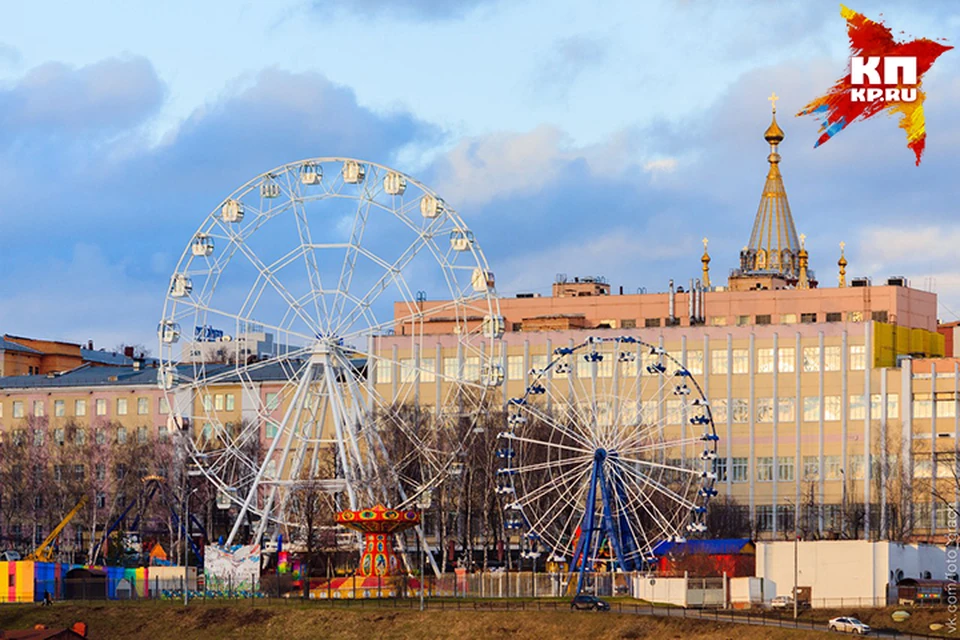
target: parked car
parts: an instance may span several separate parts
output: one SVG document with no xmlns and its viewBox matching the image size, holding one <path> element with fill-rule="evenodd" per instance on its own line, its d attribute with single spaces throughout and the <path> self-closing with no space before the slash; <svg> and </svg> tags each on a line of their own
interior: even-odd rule
<svg viewBox="0 0 960 640">
<path fill-rule="evenodd" d="M 858 619 L 853 617 L 838 617 L 830 620 L 828 624 L 829 630 L 834 631 L 848 632 L 859 635 L 866 635 L 872 630 L 869 626 Z"/>
<path fill-rule="evenodd" d="M 571 602 L 571 610 L 583 610 L 610 611 L 610 604 L 593 595 L 582 594 L 576 596 Z"/>
<path fill-rule="evenodd" d="M 770 609 L 785 609 L 792 608 L 794 602 L 792 597 L 788 595 L 778 595 L 771 600 L 770 605 Z"/>
<path fill-rule="evenodd" d="M 12 550 L 7 550 L 0 553 L 0 561 L 17 561 L 21 560 L 21 556 L 19 552 Z"/>
</svg>

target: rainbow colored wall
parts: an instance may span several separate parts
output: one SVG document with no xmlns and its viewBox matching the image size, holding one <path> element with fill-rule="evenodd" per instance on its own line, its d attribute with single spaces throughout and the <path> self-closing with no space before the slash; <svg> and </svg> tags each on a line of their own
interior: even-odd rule
<svg viewBox="0 0 960 640">
<path fill-rule="evenodd" d="M 0 562 L 0 603 L 41 602 L 46 591 L 55 599 L 62 599 L 64 592 L 64 579 L 71 570 L 79 568 L 101 570 L 107 574 L 107 598 L 117 599 L 117 588 L 122 580 L 127 580 L 131 584 L 133 598 L 152 598 L 156 589 L 179 588 L 184 571 L 184 567 L 142 567 L 136 568 L 87 566 L 78 564 L 44 563 L 30 561 Z M 195 574 L 192 581 L 188 581 L 188 587 L 195 588 Z"/>
</svg>

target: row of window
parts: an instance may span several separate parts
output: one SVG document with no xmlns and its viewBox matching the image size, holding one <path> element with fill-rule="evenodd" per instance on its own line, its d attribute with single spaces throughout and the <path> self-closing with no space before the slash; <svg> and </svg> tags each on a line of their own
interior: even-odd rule
<svg viewBox="0 0 960 640">
<path fill-rule="evenodd" d="M 822 321 L 829 323 L 842 322 L 844 317 L 843 312 L 828 312 L 821 314 L 812 312 L 808 313 L 785 313 L 778 316 L 779 324 L 810 324 Z M 770 314 L 758 314 L 754 316 L 748 315 L 734 315 L 733 320 L 737 326 L 758 325 L 771 325 L 774 317 Z M 643 326 L 647 328 L 667 327 L 679 324 L 678 319 L 656 317 L 643 319 Z M 865 315 L 863 311 L 853 311 L 845 313 L 848 322 L 864 322 Z M 869 318 L 878 322 L 888 322 L 888 311 L 872 311 Z M 712 316 L 709 323 L 713 326 L 726 326 L 730 320 L 725 316 Z M 632 318 L 619 320 L 619 327 L 624 328 L 637 328 L 637 320 Z M 608 325 L 617 321 L 606 321 Z"/>
<path fill-rule="evenodd" d="M 88 411 L 88 399 L 75 399 L 72 404 L 73 411 L 72 416 L 81 417 L 86 416 Z M 12 403 L 12 418 L 22 418 L 26 417 L 27 402 L 15 399 Z M 121 416 L 130 414 L 130 398 L 116 398 L 115 404 L 116 415 Z M 146 397 L 137 397 L 136 402 L 136 415 L 150 415 L 150 399 Z M 53 417 L 67 417 L 67 402 L 61 399 L 53 401 Z M 95 416 L 108 416 L 108 399 L 100 398 L 94 401 Z M 34 400 L 32 404 L 32 415 L 36 417 L 44 417 L 46 413 L 46 403 L 42 400 Z M 158 400 L 158 413 L 163 414 L 168 413 L 167 398 L 163 397 Z M 3 404 L 0 402 L 0 418 L 3 418 Z"/>
<path fill-rule="evenodd" d="M 782 482 L 793 482 L 796 478 L 796 458 L 792 456 L 762 456 L 755 458 L 754 465 L 755 481 L 760 482 L 771 482 L 775 480 Z M 842 456 L 837 455 L 823 456 L 824 471 L 823 480 L 862 479 L 864 472 L 864 457 L 860 455 L 851 455 L 847 457 L 847 469 L 843 468 Z M 746 457 L 734 457 L 730 459 L 730 469 L 727 468 L 727 458 L 716 458 L 714 467 L 718 480 L 724 482 L 728 480 L 733 483 L 745 483 L 750 481 L 750 459 Z M 821 479 L 820 456 L 802 456 L 802 481 L 814 481 Z"/>
<path fill-rule="evenodd" d="M 822 413 L 823 421 L 840 421 L 842 417 L 842 396 L 836 395 L 827 396 L 808 396 L 802 398 L 802 421 L 807 422 L 819 422 Z M 748 399 L 734 398 L 729 402 L 725 399 L 715 399 L 710 402 L 712 416 L 715 424 L 730 422 L 738 424 L 746 424 L 750 422 L 750 407 Z M 794 397 L 784 397 L 777 399 L 778 423 L 788 423 L 796 420 L 796 402 Z M 760 423 L 773 423 L 774 403 L 772 398 L 755 398 L 755 422 Z M 855 394 L 848 397 L 847 414 L 849 420 L 866 420 L 866 403 L 864 394 Z M 887 419 L 895 420 L 899 418 L 899 394 L 887 394 L 886 399 Z M 879 419 L 882 414 L 883 404 L 882 394 L 871 394 L 871 419 Z"/>
<path fill-rule="evenodd" d="M 438 373 L 469 380 L 479 380 L 481 373 L 480 357 L 463 358 L 462 369 L 458 357 L 442 358 L 442 372 L 437 371 L 435 358 L 420 358 L 420 382 L 429 383 L 434 382 Z M 802 347 L 800 369 L 804 372 L 840 371 L 842 367 L 842 348 L 836 344 L 822 349 L 818 346 Z M 756 349 L 755 373 L 791 373 L 797 370 L 795 347 L 779 347 L 775 363 L 773 348 Z M 730 350 L 720 348 L 711 351 L 710 370 L 712 374 L 746 374 L 750 372 L 749 349 L 738 348 Z M 595 365 L 597 377 L 613 377 L 615 362 L 611 357 L 595 363 L 577 359 L 577 376 L 591 377 Z M 634 376 L 648 365 L 660 360 L 657 354 L 641 353 L 639 365 L 636 359 L 620 362 L 622 375 Z M 523 355 L 508 355 L 506 374 L 508 380 L 523 380 L 527 372 Z M 866 346 L 852 344 L 849 348 L 848 368 L 852 371 L 863 371 L 866 367 Z M 704 371 L 703 351 L 687 350 L 685 366 L 693 375 L 702 375 Z M 402 359 L 399 364 L 399 383 L 412 383 L 416 380 L 417 369 L 415 359 Z M 393 383 L 395 366 L 390 361 L 382 361 L 377 365 L 377 383 Z M 543 369 L 548 363 L 547 355 L 531 355 L 529 369 Z"/>
<path fill-rule="evenodd" d="M 93 430 L 94 442 L 99 445 L 107 444 L 108 440 L 120 444 L 126 444 L 130 435 L 126 426 L 118 426 L 112 438 L 105 427 Z M 87 430 L 81 426 L 70 431 L 70 439 L 73 444 L 82 446 L 87 444 Z M 11 443 L 15 446 L 23 446 L 30 435 L 25 429 L 12 429 L 10 433 Z M 50 431 L 53 443 L 63 446 L 66 442 L 68 434 L 64 428 L 55 428 Z M 32 434 L 32 445 L 37 446 L 44 446 L 48 432 L 43 429 L 33 429 Z M 136 429 L 135 434 L 138 444 L 145 444 L 149 438 L 149 427 L 141 426 Z M 168 430 L 166 425 L 157 426 L 157 435 L 159 439 L 164 440 L 168 437 Z M 4 431 L 0 428 L 0 444 L 3 440 Z"/>
</svg>

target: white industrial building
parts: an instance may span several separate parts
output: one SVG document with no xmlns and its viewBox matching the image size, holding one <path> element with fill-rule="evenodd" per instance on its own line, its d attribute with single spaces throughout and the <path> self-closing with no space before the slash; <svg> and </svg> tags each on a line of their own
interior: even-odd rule
<svg viewBox="0 0 960 640">
<path fill-rule="evenodd" d="M 888 591 L 904 578 L 921 578 L 946 579 L 947 555 L 944 547 L 926 544 L 905 544 L 883 541 L 846 540 L 842 541 L 803 541 L 796 544 L 792 541 L 758 542 L 756 550 L 756 576 L 764 581 L 764 594 L 790 595 L 794 585 L 795 551 L 797 560 L 797 586 L 811 588 L 811 599 L 813 607 L 830 607 L 859 604 L 866 606 L 882 606 L 887 603 Z"/>
</svg>

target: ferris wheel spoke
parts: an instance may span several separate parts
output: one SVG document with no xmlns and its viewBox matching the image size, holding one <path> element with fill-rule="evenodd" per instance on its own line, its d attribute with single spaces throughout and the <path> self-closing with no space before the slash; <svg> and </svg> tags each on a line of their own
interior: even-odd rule
<svg viewBox="0 0 960 640">
<path fill-rule="evenodd" d="M 572 532 L 570 528 L 573 522 L 577 518 L 588 493 L 590 478 L 589 474 L 585 474 L 579 478 L 573 477 L 564 482 L 554 485 L 560 504 L 556 508 L 544 510 L 530 525 L 531 530 L 542 536 L 553 536 L 558 546 L 562 544 L 562 536 Z M 551 528 L 556 521 L 565 516 L 565 522 L 554 536 Z"/>
<path fill-rule="evenodd" d="M 677 529 L 673 526 L 671 521 L 660 509 L 653 500 L 646 499 L 628 482 L 623 485 L 627 493 L 631 495 L 634 504 L 639 506 L 649 517 L 651 522 L 655 523 L 659 530 L 658 537 L 663 538 L 679 535 Z"/>
<path fill-rule="evenodd" d="M 361 313 L 363 309 L 369 309 L 391 285 L 397 283 L 398 279 L 402 280 L 401 275 L 403 271 L 420 252 L 429 234 L 433 233 L 435 227 L 440 225 L 438 216 L 425 230 L 417 230 L 418 236 L 413 242 L 409 244 L 397 260 L 393 262 L 391 266 L 360 299 L 360 303 L 343 315 L 343 320 L 337 327 L 335 332 L 339 335 L 343 333 L 345 328 L 349 328 L 358 318 L 357 313 Z M 403 289 L 408 294 L 407 301 L 408 306 L 410 298 L 409 292 L 404 282 Z"/>
<path fill-rule="evenodd" d="M 638 454 L 664 450 L 669 450 L 681 446 L 691 444 L 696 444 L 702 442 L 701 437 L 689 437 L 661 442 L 655 442 L 651 444 L 635 444 L 631 446 L 618 447 L 617 451 L 620 455 L 627 456 L 633 456 Z"/>
<path fill-rule="evenodd" d="M 565 420 L 561 418 L 557 418 L 549 411 L 542 410 L 538 405 L 528 403 L 522 407 L 536 419 L 580 444 L 586 449 L 594 449 L 594 444 L 591 440 L 591 434 L 588 429 L 580 428 L 580 420 Z M 565 406 L 566 400 L 555 398 L 551 391 L 552 386 L 548 383 L 543 385 L 553 405 Z"/>
<path fill-rule="evenodd" d="M 517 500 L 513 503 L 521 506 L 529 504 L 555 491 L 556 485 L 567 482 L 566 478 L 576 478 L 577 474 L 584 475 L 593 463 L 592 456 L 587 455 L 568 459 L 562 462 L 551 462 L 525 466 L 523 473 L 531 473 L 541 470 L 551 469 L 561 466 L 576 465 L 552 478 L 550 483 L 545 483 Z"/>
<path fill-rule="evenodd" d="M 304 264 L 312 291 L 323 291 L 323 283 L 313 244 L 312 234 L 302 201 L 297 198 L 293 207 L 300 244 L 300 248 L 303 252 Z M 322 326 L 329 324 L 330 314 L 324 297 L 320 296 L 319 303 L 316 297 L 312 302 L 318 319 L 318 323 Z"/>
<path fill-rule="evenodd" d="M 246 244 L 238 241 L 236 245 L 241 255 L 245 256 L 250 263 L 254 268 L 258 269 L 262 277 L 266 279 L 281 298 L 289 306 L 305 325 L 309 329 L 316 335 L 320 335 L 322 332 L 314 319 L 310 318 L 298 304 L 296 298 L 289 293 L 279 280 L 276 274 L 268 271 L 266 266 Z"/>
<path fill-rule="evenodd" d="M 359 197 L 348 246 L 341 269 L 337 290 L 344 294 L 349 293 L 353 277 L 358 253 L 355 247 L 359 246 L 362 242 L 368 219 L 371 205 L 382 187 L 381 182 L 376 179 L 378 171 L 374 170 L 372 180 L 365 181 L 363 188 L 363 195 Z M 334 318 L 342 315 L 345 303 L 344 297 L 334 298 L 333 310 Z M 369 186 L 371 181 L 377 186 L 372 190 Z"/>
<path fill-rule="evenodd" d="M 653 488 L 666 497 L 677 503 L 678 505 L 692 509 L 698 505 L 659 483 L 648 475 L 639 472 L 628 465 L 619 465 L 624 472 L 633 476 L 638 480 Z"/>
</svg>

